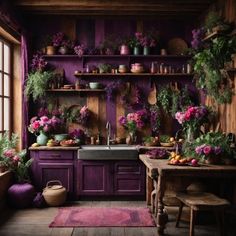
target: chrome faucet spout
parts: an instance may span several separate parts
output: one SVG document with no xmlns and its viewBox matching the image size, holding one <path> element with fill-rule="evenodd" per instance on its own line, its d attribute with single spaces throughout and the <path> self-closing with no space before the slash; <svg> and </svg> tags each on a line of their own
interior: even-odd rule
<svg viewBox="0 0 236 236">
<path fill-rule="evenodd" d="M 110 150 L 110 144 L 111 130 L 111 125 L 109 121 L 106 123 L 107 135 L 107 145 Z"/>
</svg>

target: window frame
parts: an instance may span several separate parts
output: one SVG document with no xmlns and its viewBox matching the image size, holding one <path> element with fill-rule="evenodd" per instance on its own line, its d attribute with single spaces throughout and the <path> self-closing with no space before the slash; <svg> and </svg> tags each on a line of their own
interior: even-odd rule
<svg viewBox="0 0 236 236">
<path fill-rule="evenodd" d="M 2 89 L 1 93 L 0 98 L 2 101 L 2 107 L 0 107 L 2 114 L 1 113 L 2 119 L 2 127 L 0 130 L 0 135 L 2 135 L 7 131 L 5 130 L 4 129 L 4 125 L 5 121 L 4 116 L 4 98 L 9 99 L 9 114 L 8 118 L 9 130 L 8 129 L 10 136 L 12 132 L 12 126 L 13 116 L 12 118 L 13 111 L 13 107 L 12 109 L 13 103 L 13 91 L 12 93 L 13 87 L 13 46 L 11 42 L 5 38 L 4 37 L 4 36 L 0 34 L 0 42 L 2 43 L 1 48 L 2 46 L 2 55 L 0 55 L 2 58 L 2 69 L 0 69 L 0 79 L 2 79 L 1 81 Z M 4 45 L 7 45 L 9 48 L 9 72 L 5 72 L 4 69 Z M 4 76 L 5 75 L 9 76 L 8 87 L 9 94 L 7 97 L 4 93 L 4 85 L 5 81 Z"/>
</svg>

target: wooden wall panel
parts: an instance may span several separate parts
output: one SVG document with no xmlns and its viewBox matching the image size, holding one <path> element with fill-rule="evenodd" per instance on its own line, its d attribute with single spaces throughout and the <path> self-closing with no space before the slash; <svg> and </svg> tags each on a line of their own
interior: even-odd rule
<svg viewBox="0 0 236 236">
<path fill-rule="evenodd" d="M 89 132 L 94 135 L 97 135 L 99 131 L 98 123 L 99 121 L 98 117 L 99 113 L 99 100 L 98 96 L 92 96 L 92 95 L 87 97 L 87 105 L 89 109 L 92 113 L 91 121 L 90 124 L 89 128 Z"/>
<path fill-rule="evenodd" d="M 215 109 L 219 114 L 218 119 L 219 124 L 220 122 L 220 130 L 227 133 L 231 132 L 236 134 L 236 95 L 233 96 L 231 104 L 217 105 L 211 98 L 207 97 L 206 101 L 206 105 L 211 106 L 213 106 Z M 212 9 L 219 9 L 219 14 L 223 15 L 227 21 L 234 22 L 236 22 L 236 1 L 234 0 L 219 0 L 217 4 L 218 5 L 212 6 Z M 234 93 L 236 94 L 236 77 L 236 73 L 235 73 L 231 75 L 234 82 Z M 223 10 L 220 6 L 221 6 L 225 7 L 224 8 Z"/>
</svg>

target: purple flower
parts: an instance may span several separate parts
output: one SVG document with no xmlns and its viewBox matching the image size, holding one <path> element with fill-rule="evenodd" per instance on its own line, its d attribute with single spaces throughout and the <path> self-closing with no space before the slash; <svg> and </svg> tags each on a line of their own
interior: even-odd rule
<svg viewBox="0 0 236 236">
<path fill-rule="evenodd" d="M 127 120 L 126 117 L 122 116 L 119 118 L 119 121 L 120 125 L 125 126 L 127 124 Z"/>
<path fill-rule="evenodd" d="M 200 146 L 198 146 L 195 148 L 195 152 L 199 155 L 201 155 L 203 150 L 204 149 Z"/>
<path fill-rule="evenodd" d="M 38 54 L 33 55 L 32 64 L 31 62 L 31 67 L 33 71 L 43 71 L 45 68 L 47 64 L 47 63 L 44 59 L 41 53 L 36 53 Z"/>
<path fill-rule="evenodd" d="M 217 156 L 218 155 L 222 152 L 222 150 L 220 146 L 216 146 L 215 148 L 214 146 L 214 152 Z"/>
<path fill-rule="evenodd" d="M 74 129 L 73 131 L 69 133 L 69 136 L 74 139 L 81 139 L 79 140 L 83 143 L 85 139 L 85 134 L 83 130 L 81 129 Z"/>
<path fill-rule="evenodd" d="M 54 36 L 53 34 L 52 40 L 53 46 L 57 47 L 61 46 L 63 39 L 64 41 L 65 35 L 65 34 L 61 32 L 56 33 Z"/>
<path fill-rule="evenodd" d="M 80 57 L 84 54 L 85 50 L 85 46 L 82 44 L 80 45 L 78 45 L 74 47 L 74 52 Z"/>
</svg>

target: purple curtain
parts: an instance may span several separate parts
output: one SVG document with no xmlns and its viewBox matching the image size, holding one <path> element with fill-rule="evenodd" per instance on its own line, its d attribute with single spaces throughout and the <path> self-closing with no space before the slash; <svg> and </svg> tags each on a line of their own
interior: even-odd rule
<svg viewBox="0 0 236 236">
<path fill-rule="evenodd" d="M 22 142 L 22 148 L 27 148 L 28 140 L 28 133 L 27 129 L 28 123 L 28 104 L 27 99 L 24 93 L 25 83 L 27 77 L 28 71 L 28 57 L 27 42 L 25 34 L 22 34 L 21 39 L 21 60 L 22 76 L 21 80 L 22 90 L 22 136 L 21 134 Z"/>
</svg>

